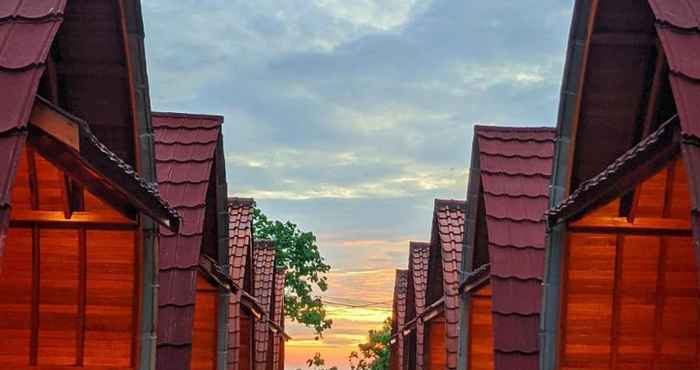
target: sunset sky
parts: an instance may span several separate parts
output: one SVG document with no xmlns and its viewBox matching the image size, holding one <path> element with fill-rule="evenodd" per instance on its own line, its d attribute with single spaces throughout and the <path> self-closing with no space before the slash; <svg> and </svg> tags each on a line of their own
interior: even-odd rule
<svg viewBox="0 0 700 370">
<path fill-rule="evenodd" d="M 310 331 L 290 323 L 286 369 L 306 368 L 304 361 L 316 352 L 322 352 L 328 365 L 348 369 L 347 356 L 365 338 L 367 330 L 378 327 L 390 313 L 394 270 L 406 266 L 409 240 L 428 240 L 433 198 L 464 198 L 473 124 L 554 125 L 573 0 L 512 0 L 490 1 L 439 0 L 143 0 L 152 109 L 223 115 L 229 191 L 231 195 L 255 197 L 260 207 L 272 218 L 292 221 L 318 236 L 320 249 L 334 269 L 329 275 L 328 301 L 344 303 L 371 302 L 371 307 L 355 309 L 329 304 L 328 310 L 335 327 L 317 342 Z"/>
</svg>

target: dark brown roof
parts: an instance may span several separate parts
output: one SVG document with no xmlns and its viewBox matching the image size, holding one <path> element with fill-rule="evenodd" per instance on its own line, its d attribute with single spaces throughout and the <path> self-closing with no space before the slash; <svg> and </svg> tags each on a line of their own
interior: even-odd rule
<svg viewBox="0 0 700 370">
<path fill-rule="evenodd" d="M 220 131 L 223 120 L 220 116 L 215 119 L 208 116 L 154 113 L 153 118 L 155 137 L 157 175 L 161 193 L 178 211 L 182 217 L 182 224 L 177 234 L 160 227 L 159 271 L 158 362 L 164 365 L 186 368 L 190 362 L 175 365 L 176 359 L 188 361 L 191 348 L 194 309 L 196 290 L 196 269 L 199 263 L 204 237 L 206 208 L 216 206 L 207 202 L 209 186 L 216 187 L 210 181 L 215 163 L 215 150 L 221 139 Z"/>
<path fill-rule="evenodd" d="M 494 332 L 495 370 L 507 370 L 506 364 L 511 364 L 520 370 L 535 369 L 527 366 L 538 363 L 538 327 L 542 293 L 541 282 L 544 271 L 544 251 L 545 231 L 543 215 L 548 206 L 548 189 L 555 143 L 555 132 L 553 128 L 524 128 L 477 126 L 475 130 L 475 142 L 478 156 L 479 170 L 474 176 L 480 176 L 485 214 L 478 217 L 485 217 L 488 234 L 489 263 L 492 291 L 492 304 Z"/>
<path fill-rule="evenodd" d="M 275 276 L 275 246 L 273 242 L 269 241 L 255 241 L 253 251 L 253 288 L 255 297 L 260 303 L 264 311 L 264 315 L 269 318 L 271 313 L 273 293 L 273 288 Z M 255 322 L 255 370 L 265 370 L 267 365 L 269 346 L 270 328 L 267 319 L 261 320 Z"/>
<path fill-rule="evenodd" d="M 460 302 L 459 293 L 460 275 L 462 260 L 462 248 L 463 242 L 466 204 L 465 200 L 449 200 L 435 199 L 433 221 L 431 236 L 431 245 L 429 269 L 428 276 L 430 276 L 426 293 L 427 299 L 427 304 L 431 304 L 444 297 L 444 301 L 446 324 L 446 338 L 445 342 L 447 363 L 447 370 L 454 370 L 457 366 L 458 346 L 459 306 Z"/>
</svg>

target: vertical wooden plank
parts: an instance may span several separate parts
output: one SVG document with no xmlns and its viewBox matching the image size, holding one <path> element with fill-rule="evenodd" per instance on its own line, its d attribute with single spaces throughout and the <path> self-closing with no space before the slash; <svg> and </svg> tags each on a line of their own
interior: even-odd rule
<svg viewBox="0 0 700 370">
<path fill-rule="evenodd" d="M 143 271 L 144 265 L 142 236 L 140 228 L 139 231 L 134 233 L 134 253 L 133 260 L 135 261 L 134 268 L 134 274 L 133 285 L 134 297 L 132 313 L 132 346 L 130 362 L 132 368 L 136 368 L 137 364 L 140 359 L 140 343 L 139 339 L 141 322 L 141 313 L 143 286 L 145 284 Z M 139 218 L 139 222 L 141 222 L 140 217 Z"/>
<path fill-rule="evenodd" d="M 86 232 L 85 228 L 79 228 L 79 283 L 78 306 L 78 323 L 76 329 L 76 366 L 84 366 L 85 333 L 86 323 L 87 282 L 87 251 Z"/>
<path fill-rule="evenodd" d="M 619 337 L 620 315 L 621 317 L 620 306 L 621 299 L 620 290 L 620 283 L 622 276 L 622 264 L 624 253 L 624 237 L 622 234 L 618 234 L 616 238 L 616 244 L 615 251 L 613 286 L 612 319 L 610 337 L 610 369 L 616 369 L 619 351 Z"/>
<path fill-rule="evenodd" d="M 32 227 L 32 288 L 31 323 L 30 356 L 29 360 L 30 366 L 36 366 L 38 358 L 39 319 L 40 284 L 40 230 L 37 224 Z"/>
<path fill-rule="evenodd" d="M 663 340 L 663 319 L 665 299 L 665 277 L 666 269 L 667 241 L 666 237 L 661 237 L 657 271 L 656 296 L 654 315 L 654 325 L 655 329 L 654 340 L 654 369 L 661 369 L 661 356 Z"/>
</svg>

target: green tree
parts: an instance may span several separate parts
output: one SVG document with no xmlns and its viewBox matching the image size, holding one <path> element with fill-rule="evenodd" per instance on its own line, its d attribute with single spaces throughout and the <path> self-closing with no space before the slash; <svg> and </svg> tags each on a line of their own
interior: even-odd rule
<svg viewBox="0 0 700 370">
<path fill-rule="evenodd" d="M 353 351 L 349 356 L 350 365 L 352 370 L 389 370 L 390 351 L 390 346 L 392 322 L 390 317 L 383 322 L 381 329 L 377 330 L 370 330 L 368 334 L 368 341 L 358 345 L 359 351 Z"/>
<path fill-rule="evenodd" d="M 317 335 L 321 336 L 325 330 L 330 329 L 332 325 L 332 320 L 328 319 L 325 307 L 320 297 L 314 294 L 314 288 L 321 292 L 326 291 L 328 287 L 326 274 L 331 268 L 320 254 L 314 233 L 301 231 L 296 225 L 288 221 L 283 223 L 271 220 L 257 207 L 254 211 L 254 237 L 259 240 L 272 240 L 276 242 L 276 266 L 285 268 L 287 272 L 285 284 L 285 315 L 292 320 L 314 329 Z"/>
<path fill-rule="evenodd" d="M 316 352 L 312 358 L 308 359 L 307 359 L 306 363 L 309 368 L 314 368 L 314 370 L 337 370 L 339 369 L 335 366 L 328 368 L 325 367 L 325 360 L 324 360 L 319 352 Z"/>
</svg>

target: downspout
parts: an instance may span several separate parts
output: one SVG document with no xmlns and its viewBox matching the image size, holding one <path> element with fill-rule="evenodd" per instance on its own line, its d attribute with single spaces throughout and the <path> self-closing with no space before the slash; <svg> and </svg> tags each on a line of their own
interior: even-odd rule
<svg viewBox="0 0 700 370">
<path fill-rule="evenodd" d="M 466 276 L 466 274 L 472 272 L 474 268 L 474 259 L 476 244 L 476 226 L 478 215 L 478 208 L 481 179 L 480 170 L 478 140 L 477 141 L 476 130 L 474 130 L 472 149 L 470 164 L 468 189 L 466 197 L 467 207 L 465 218 L 464 236 L 462 258 L 463 259 L 461 268 L 460 283 Z M 458 349 L 458 363 L 457 370 L 468 370 L 469 349 L 470 305 L 471 293 L 464 293 L 460 292 L 460 313 L 458 329 L 459 336 Z"/>
<path fill-rule="evenodd" d="M 134 105 L 133 109 L 134 115 L 133 119 L 138 131 L 138 135 L 136 139 L 139 153 L 139 175 L 151 183 L 156 181 L 154 158 L 154 140 L 151 119 L 151 110 L 148 80 L 145 58 L 144 35 L 141 7 L 139 0 L 121 0 L 122 8 L 124 12 L 126 27 L 126 45 L 129 65 L 135 89 L 133 99 Z M 141 314 L 140 332 L 139 336 L 140 346 L 138 369 L 143 370 L 155 370 L 157 334 L 157 295 L 158 291 L 157 226 L 153 220 L 144 216 L 141 220 L 141 231 L 143 267 L 141 304 L 140 310 Z"/>
<path fill-rule="evenodd" d="M 223 267 L 223 271 L 226 275 L 230 275 L 229 254 L 229 224 L 228 201 L 227 187 L 225 165 L 225 159 L 223 149 L 223 137 L 220 132 L 217 145 L 215 161 L 216 167 L 216 192 L 217 222 L 218 264 Z M 229 337 L 228 332 L 229 310 L 229 303 L 232 292 L 227 289 L 219 288 L 219 293 L 217 299 L 217 370 L 226 370 L 228 359 Z"/>
<path fill-rule="evenodd" d="M 568 166 L 571 155 L 572 131 L 572 123 L 576 109 L 577 97 L 580 92 L 578 84 L 583 71 L 583 61 L 591 14 L 591 4 L 593 0 L 577 0 L 575 4 L 567 51 L 566 61 L 560 97 L 560 103 L 557 124 L 557 140 L 554 158 L 549 198 L 549 207 L 554 207 L 566 197 L 568 176 L 569 170 Z M 546 239 L 545 268 L 543 287 L 543 303 L 540 327 L 540 370 L 554 370 L 558 368 L 559 345 L 558 340 L 560 335 L 561 289 L 562 259 L 566 252 L 566 223 L 548 227 Z"/>
</svg>

